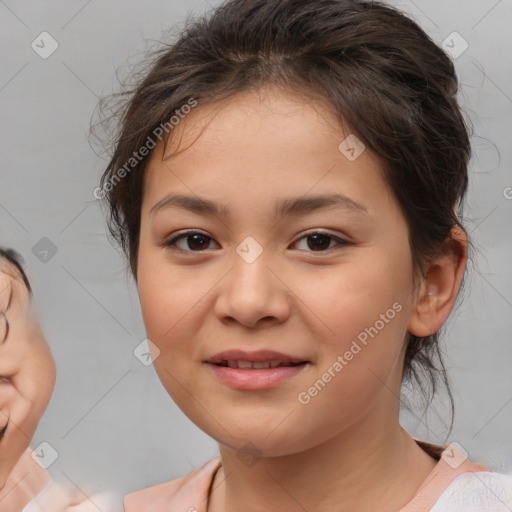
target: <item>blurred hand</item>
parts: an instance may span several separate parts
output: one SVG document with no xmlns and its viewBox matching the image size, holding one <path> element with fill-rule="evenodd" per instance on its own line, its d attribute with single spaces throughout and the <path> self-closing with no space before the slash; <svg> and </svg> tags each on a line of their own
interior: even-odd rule
<svg viewBox="0 0 512 512">
<path fill-rule="evenodd" d="M 81 490 L 74 486 L 68 486 L 52 481 L 40 494 L 23 509 L 23 512 L 122 512 L 122 498 L 112 493 L 87 494 Z"/>
<path fill-rule="evenodd" d="M 24 452 L 9 475 L 2 490 L 0 490 L 0 510 L 3 512 L 20 512 L 25 504 L 31 501 L 50 481 L 50 475 L 36 463 L 32 457 L 32 450 L 29 446 Z"/>
</svg>

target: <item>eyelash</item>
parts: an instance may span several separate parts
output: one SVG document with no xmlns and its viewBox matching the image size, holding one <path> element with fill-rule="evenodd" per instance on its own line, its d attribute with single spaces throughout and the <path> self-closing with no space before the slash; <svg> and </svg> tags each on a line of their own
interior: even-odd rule
<svg viewBox="0 0 512 512">
<path fill-rule="evenodd" d="M 164 242 L 165 247 L 171 250 L 193 253 L 199 253 L 207 251 L 205 250 L 201 250 L 197 251 L 181 249 L 176 247 L 176 243 L 180 240 L 196 234 L 201 235 L 208 239 L 212 240 L 214 239 L 199 231 L 191 230 L 190 231 L 184 232 Z M 324 253 L 334 249 L 339 249 L 350 244 L 349 242 L 329 232 L 317 230 L 307 233 L 298 239 L 295 243 L 301 240 L 318 234 L 323 235 L 337 242 L 339 247 L 331 247 L 325 250 L 315 251 L 311 250 L 306 252 L 318 253 L 316 252 Z"/>
</svg>

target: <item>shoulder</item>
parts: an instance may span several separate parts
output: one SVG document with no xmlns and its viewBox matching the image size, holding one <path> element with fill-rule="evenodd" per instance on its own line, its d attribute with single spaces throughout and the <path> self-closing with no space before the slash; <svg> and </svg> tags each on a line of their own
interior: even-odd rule
<svg viewBox="0 0 512 512">
<path fill-rule="evenodd" d="M 126 495 L 124 499 L 124 508 L 125 512 L 154 512 L 164 510 L 171 510 L 198 511 L 205 510 L 205 507 L 209 489 L 215 473 L 221 464 L 221 458 L 218 456 L 193 471 L 179 478 L 137 491 Z"/>
<path fill-rule="evenodd" d="M 455 478 L 444 492 L 431 510 L 431 512 L 482 512 L 486 511 L 499 512 L 509 512 L 512 508 L 512 474 L 508 474 L 496 473 L 488 471 L 480 471 L 476 472 L 469 472 L 463 473 Z"/>
</svg>

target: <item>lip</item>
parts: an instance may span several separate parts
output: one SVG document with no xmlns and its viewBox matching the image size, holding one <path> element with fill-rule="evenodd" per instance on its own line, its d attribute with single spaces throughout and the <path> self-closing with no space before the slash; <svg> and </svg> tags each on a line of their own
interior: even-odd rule
<svg viewBox="0 0 512 512">
<path fill-rule="evenodd" d="M 241 360 L 255 362 L 263 362 L 273 360 L 278 360 L 287 363 L 291 363 L 310 362 L 303 358 L 291 356 L 287 354 L 277 352 L 269 350 L 260 350 L 251 352 L 242 350 L 228 350 L 216 354 L 208 358 L 205 362 L 216 364 L 226 360 Z"/>
<path fill-rule="evenodd" d="M 220 381 L 229 386 L 236 389 L 247 390 L 256 390 L 272 388 L 304 371 L 311 362 L 303 358 L 268 350 L 262 350 L 250 352 L 239 350 L 230 350 L 218 353 L 204 361 L 211 369 L 215 375 Z M 247 369 L 231 368 L 227 366 L 220 366 L 217 364 L 230 360 L 234 360 L 255 362 L 278 361 L 286 363 L 293 363 L 296 365 L 261 369 Z"/>
</svg>

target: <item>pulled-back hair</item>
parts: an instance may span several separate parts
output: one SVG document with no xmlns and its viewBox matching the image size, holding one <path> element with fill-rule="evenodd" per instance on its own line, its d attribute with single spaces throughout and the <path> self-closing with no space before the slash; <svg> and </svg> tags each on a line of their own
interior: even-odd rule
<svg viewBox="0 0 512 512">
<path fill-rule="evenodd" d="M 379 2 L 352 0 L 230 0 L 200 18 L 189 20 L 175 41 L 163 45 L 151 55 L 150 68 L 135 86 L 124 93 L 112 157 L 102 177 L 99 189 L 107 205 L 109 230 L 123 250 L 136 281 L 144 174 L 149 156 L 125 165 L 154 133 L 193 99 L 199 106 L 213 103 L 244 91 L 255 91 L 266 86 L 278 86 L 293 94 L 301 93 L 306 99 L 322 100 L 352 132 L 381 158 L 385 179 L 391 188 L 407 221 L 415 276 L 422 276 L 431 258 L 435 256 L 456 226 L 464 230 L 458 218 L 467 186 L 467 168 L 470 157 L 470 142 L 467 128 L 456 99 L 458 82 L 452 61 L 415 22 L 394 8 Z M 453 416 L 453 401 L 439 347 L 439 332 L 427 337 L 408 336 L 404 367 L 404 381 L 415 377 L 423 391 L 428 388 L 432 398 L 439 378 L 446 384 Z M 173 130 L 166 130 L 162 137 L 167 142 Z M 421 370 L 425 370 L 426 380 L 421 379 Z M 124 167 L 121 180 L 118 172 Z"/>
</svg>

